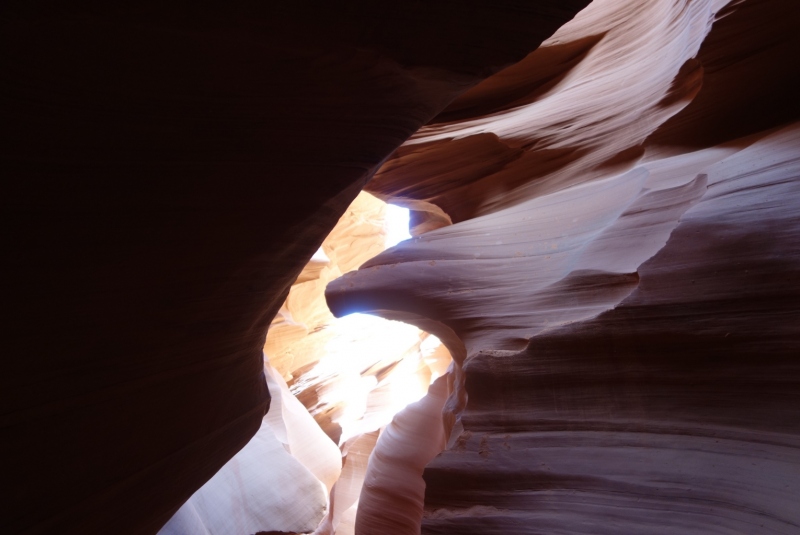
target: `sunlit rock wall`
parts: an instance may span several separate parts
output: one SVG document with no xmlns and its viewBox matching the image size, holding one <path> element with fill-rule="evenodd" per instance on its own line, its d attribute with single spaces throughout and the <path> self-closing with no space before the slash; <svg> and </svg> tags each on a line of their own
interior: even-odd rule
<svg viewBox="0 0 800 535">
<path fill-rule="evenodd" d="M 288 297 L 270 328 L 264 349 L 270 364 L 287 382 L 291 390 L 306 407 L 333 441 L 341 446 L 358 435 L 384 427 L 398 409 L 424 395 L 430 381 L 443 374 L 449 364 L 449 356 L 436 339 L 410 325 L 359 314 L 343 318 L 335 318 L 328 308 L 324 293 L 329 282 L 355 269 L 385 249 L 389 230 L 386 223 L 387 204 L 366 193 L 361 193 L 349 207 L 292 287 Z"/>
<path fill-rule="evenodd" d="M 451 359 L 449 354 L 437 339 L 411 325 L 370 316 L 358 315 L 337 319 L 329 312 L 323 291 L 329 282 L 359 266 L 385 249 L 389 231 L 386 221 L 387 204 L 366 193 L 361 193 L 348 208 L 294 284 L 285 303 L 270 328 L 265 347 L 268 363 L 288 381 L 291 390 L 328 435 L 327 441 L 341 448 L 341 473 L 330 492 L 329 509 L 315 533 L 319 535 L 352 535 L 369 458 L 376 444 L 389 439 L 379 437 L 398 411 L 425 395 L 431 381 L 445 374 Z M 422 462 L 416 479 L 420 495 L 424 487 L 421 476 Z M 436 429 L 443 430 L 439 410 L 435 412 Z M 445 447 L 439 440 L 435 454 Z M 276 530 L 281 524 L 265 524 Z"/>
<path fill-rule="evenodd" d="M 800 56 L 800 5 L 784 0 L 601 2 L 594 2 L 530 56 L 466 93 L 401 147 L 381 169 L 367 189 L 415 209 L 416 239 L 397 246 L 328 286 L 328 300 L 336 314 L 365 309 L 421 325 L 447 343 L 457 364 L 443 415 L 448 449 L 427 465 L 422 534 L 578 533 L 607 534 L 795 533 L 800 525 L 800 276 L 800 74 L 789 59 Z M 405 507 L 397 496 L 376 496 L 359 513 L 357 534 L 412 533 L 414 529 L 384 512 Z"/>
<path fill-rule="evenodd" d="M 386 212 L 397 210 L 363 191 L 356 197 L 294 283 L 269 332 L 265 345 L 265 373 L 273 402 L 256 436 L 182 506 L 161 530 L 160 535 L 253 533 L 265 531 L 325 535 L 352 535 L 369 458 L 376 445 L 398 440 L 399 428 L 408 417 L 400 416 L 392 423 L 395 414 L 425 395 L 432 380 L 440 379 L 434 392 L 412 407 L 427 407 L 426 432 L 414 439 L 418 447 L 434 448 L 416 463 L 416 512 L 421 516 L 424 485 L 421 475 L 425 464 L 444 448 L 441 408 L 447 393 L 446 372 L 451 360 L 448 351 L 433 337 L 408 324 L 360 314 L 340 319 L 333 317 L 325 302 L 324 290 L 328 283 L 383 251 L 398 229 L 390 228 Z M 394 478 L 384 481 L 396 490 Z"/>
<path fill-rule="evenodd" d="M 341 464 L 338 448 L 327 438 L 305 409 L 289 391 L 282 379 L 271 367 L 267 367 L 266 374 L 272 400 L 270 409 L 255 437 L 187 501 L 160 531 L 160 535 L 181 535 L 198 534 L 231 535 L 271 531 L 306 533 L 314 530 L 325 515 L 327 508 L 327 494 L 339 475 Z"/>
</svg>

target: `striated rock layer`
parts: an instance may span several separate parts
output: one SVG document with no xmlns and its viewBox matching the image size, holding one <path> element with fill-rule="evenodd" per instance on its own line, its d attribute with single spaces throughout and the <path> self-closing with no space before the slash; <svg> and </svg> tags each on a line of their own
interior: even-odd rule
<svg viewBox="0 0 800 535">
<path fill-rule="evenodd" d="M 797 329 L 800 312 L 800 251 L 798 207 L 800 203 L 800 125 L 769 137 L 708 169 L 710 187 L 701 202 L 686 212 L 664 248 L 640 267 L 638 287 L 613 310 L 587 321 L 557 326 L 534 337 L 522 352 L 476 352 L 465 367 L 465 388 L 469 399 L 460 419 L 463 429 L 448 451 L 427 468 L 425 533 L 702 533 L 795 533 L 800 525 L 797 499 L 800 481 L 800 346 Z"/>
<path fill-rule="evenodd" d="M 521 62 L 469 90 L 393 154 L 367 189 L 415 209 L 416 239 L 393 248 L 328 286 L 327 299 L 335 314 L 363 310 L 415 323 L 440 337 L 455 358 L 452 391 L 443 409 L 448 448 L 425 468 L 424 534 L 577 533 L 782 533 L 800 532 L 800 272 L 800 73 L 786 62 L 800 54 L 799 5 L 785 0 L 616 2 L 597 0 Z M 411 519 L 420 507 L 366 489 L 371 507 L 359 510 L 359 534 L 413 533 L 406 525 L 389 521 L 398 507 Z M 405 482 L 417 477 L 411 467 L 395 477 Z"/>
<path fill-rule="evenodd" d="M 357 0 L 345 4 L 241 2 L 215 9 L 138 2 L 134 7 L 5 2 L 0 9 L 0 174 L 3 178 L 5 370 L 0 385 L 3 533 L 154 533 L 188 500 L 168 529 L 200 532 L 219 521 L 233 532 L 256 530 L 251 518 L 281 516 L 280 496 L 305 496 L 284 519 L 286 529 L 307 530 L 322 517 L 328 489 L 331 505 L 321 528 L 387 534 L 423 533 L 791 533 L 799 530 L 798 303 L 798 132 L 800 80 L 793 61 L 800 53 L 800 7 L 795 0 L 597 0 L 572 19 L 589 1 L 382 3 Z M 442 339 L 454 358 L 453 370 L 427 397 L 398 416 L 380 439 L 357 429 L 342 445 L 348 453 L 340 480 L 337 452 L 317 455 L 307 436 L 328 440 L 306 414 L 296 419 L 271 413 L 262 351 L 267 330 L 298 277 L 319 280 L 323 267 L 303 268 L 363 185 L 378 171 L 369 191 L 413 208 L 416 240 L 384 254 L 329 287 L 328 300 L 337 314 L 360 309 L 416 324 Z M 289 354 L 276 377 L 282 412 L 292 406 L 280 378 L 302 377 Z M 244 482 L 240 468 L 264 458 L 277 462 Z M 265 482 L 275 476 L 296 486 L 283 494 Z M 420 474 L 421 467 L 446 443 L 446 451 Z M 240 510 L 252 490 L 263 500 Z M 199 489 L 207 481 L 226 496 Z M 380 390 L 365 404 L 385 402 Z"/>
<path fill-rule="evenodd" d="M 366 468 L 363 487 L 360 492 L 355 528 L 355 533 L 418 533 L 422 516 L 425 487 L 422 474 L 425 467 L 445 446 L 445 430 L 440 416 L 449 390 L 449 373 L 432 384 L 426 396 L 416 403 L 410 405 L 396 415 L 394 419 L 381 434 Z"/>
</svg>

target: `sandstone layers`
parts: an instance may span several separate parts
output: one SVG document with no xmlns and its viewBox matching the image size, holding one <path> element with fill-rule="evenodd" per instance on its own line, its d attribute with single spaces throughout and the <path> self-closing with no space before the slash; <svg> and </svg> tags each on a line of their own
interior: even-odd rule
<svg viewBox="0 0 800 535">
<path fill-rule="evenodd" d="M 269 458 L 311 474 L 283 494 L 250 471 L 252 488 L 263 495 L 326 497 L 337 469 L 313 462 L 299 436 L 328 440 L 281 385 L 287 369 L 266 380 L 262 351 L 268 326 L 326 235 L 371 176 L 369 192 L 413 208 L 416 239 L 386 252 L 327 287 L 333 312 L 367 311 L 416 324 L 445 342 L 456 364 L 422 401 L 398 415 L 379 438 L 368 433 L 355 440 L 341 500 L 351 505 L 364 476 L 354 531 L 361 534 L 452 533 L 799 533 L 800 477 L 800 244 L 799 7 L 794 0 L 575 1 L 300 4 L 291 7 L 244 2 L 218 9 L 140 4 L 132 8 L 9 3 L 0 8 L 3 203 L 6 223 L 4 324 L 7 340 L 2 388 L 3 501 L 0 525 L 8 533 L 154 533 L 205 483 L 231 489 L 241 458 Z M 199 491 L 202 514 L 185 516 L 176 531 L 199 529 L 223 500 L 234 509 L 245 496 L 220 495 L 204 501 Z M 298 499 L 296 513 L 267 502 L 265 516 L 300 520 L 309 503 Z M 334 491 L 330 511 L 345 515 Z"/>
<path fill-rule="evenodd" d="M 733 2 L 616 2 L 596 0 L 524 60 L 470 90 L 399 148 L 366 189 L 414 208 L 417 238 L 382 254 L 328 287 L 328 301 L 335 312 L 370 310 L 423 325 L 447 343 L 458 363 L 443 420 L 450 437 L 445 451 L 426 466 L 423 534 L 576 533 L 782 533 L 800 533 L 800 122 L 800 72 L 791 64 L 800 52 L 797 4 L 775 0 Z M 364 502 L 358 513 L 357 534 L 414 533 L 393 514 L 397 508 L 414 509 L 397 494 Z"/>
</svg>

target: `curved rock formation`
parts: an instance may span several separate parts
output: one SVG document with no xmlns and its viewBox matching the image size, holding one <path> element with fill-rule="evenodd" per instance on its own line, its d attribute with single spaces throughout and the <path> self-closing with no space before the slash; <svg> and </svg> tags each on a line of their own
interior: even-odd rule
<svg viewBox="0 0 800 535">
<path fill-rule="evenodd" d="M 338 449 L 330 442 L 273 368 L 268 363 L 265 370 L 271 397 L 271 407 L 255 437 L 188 500 L 158 533 L 163 535 L 214 534 L 228 534 L 255 533 L 263 530 L 265 526 L 276 527 L 283 532 L 312 532 L 326 513 L 328 493 L 341 472 L 341 460 Z"/>
<path fill-rule="evenodd" d="M 449 451 L 428 467 L 425 533 L 490 533 L 503 529 L 521 533 L 553 532 L 558 533 L 793 533 L 800 525 L 796 500 L 800 475 L 800 420 L 797 321 L 800 316 L 798 205 L 800 201 L 800 161 L 796 152 L 800 138 L 800 125 L 772 136 L 709 168 L 709 190 L 698 204 L 686 212 L 664 248 L 639 268 L 639 286 L 614 309 L 592 320 L 555 327 L 533 338 L 523 352 L 477 352 L 465 368 L 468 403 L 460 418 L 464 429 Z"/>
<path fill-rule="evenodd" d="M 797 497 L 800 474 L 800 339 L 796 333 L 800 320 L 800 122 L 800 73 L 784 62 L 800 53 L 800 36 L 789 27 L 800 18 L 797 3 L 775 0 L 665 2 L 594 2 L 528 58 L 462 95 L 437 119 L 414 135 L 380 170 L 368 190 L 416 209 L 417 238 L 386 252 L 328 286 L 328 300 L 335 314 L 363 310 L 418 323 L 450 345 L 457 364 L 444 422 L 451 430 L 447 450 L 427 466 L 423 533 L 759 533 L 793 533 L 800 530 Z M 385 517 L 375 503 L 358 518 L 366 534 Z M 385 528 L 385 533 L 409 533 L 397 526 Z"/>
<path fill-rule="evenodd" d="M 725 0 L 694 2 L 667 0 L 644 2 L 636 0 L 596 0 L 521 62 L 478 85 L 455 101 L 434 123 L 420 130 L 383 166 L 366 188 L 380 197 L 390 197 L 421 209 L 434 204 L 455 222 L 484 215 L 575 184 L 603 178 L 632 168 L 642 155 L 642 143 L 666 120 L 688 104 L 701 86 L 702 64 L 694 59 Z"/>
<path fill-rule="evenodd" d="M 358 0 L 342 4 L 239 2 L 216 8 L 138 2 L 133 6 L 5 2 L 0 9 L 0 156 L 8 237 L 4 249 L 6 365 L 0 386 L 3 468 L 2 533 L 154 533 L 169 520 L 172 533 L 261 530 L 253 518 L 278 518 L 277 530 L 309 530 L 330 506 L 319 533 L 547 533 L 794 533 L 800 531 L 797 497 L 800 479 L 800 272 L 800 74 L 792 61 L 800 55 L 797 0 L 594 0 L 574 0 L 376 3 Z M 336 447 L 299 408 L 279 379 L 313 379 L 315 396 L 327 387 L 322 374 L 311 378 L 304 356 L 276 353 L 272 412 L 262 353 L 268 325 L 282 311 L 273 331 L 293 343 L 325 311 L 292 309 L 291 287 L 322 280 L 326 259 L 312 256 L 352 200 L 375 172 L 368 191 L 413 209 L 414 241 L 399 245 L 327 287 L 333 312 L 367 311 L 412 323 L 440 337 L 454 357 L 453 369 L 422 402 L 397 416 L 378 440 L 371 430 L 389 423 L 369 411 L 387 405 L 391 388 L 380 382 L 397 364 L 367 369 L 371 390 L 358 391 L 363 415 L 347 431 L 332 414 L 314 416 L 347 454 L 340 478 Z M 279 499 L 303 494 L 289 515 Z M 270 486 L 273 480 L 297 484 L 283 495 Z M 253 479 L 236 479 L 252 463 Z M 418 473 L 444 443 L 444 452 Z"/>
<path fill-rule="evenodd" d="M 448 392 L 448 375 L 435 380 L 424 398 L 400 411 L 381 434 L 366 468 L 364 484 L 361 490 L 354 532 L 361 534 L 404 533 L 418 533 L 422 516 L 425 484 L 422 478 L 423 468 L 445 448 L 445 431 L 442 421 L 441 414 Z"/>
<path fill-rule="evenodd" d="M 362 191 L 351 204 L 293 285 L 284 304 L 270 327 L 264 348 L 271 364 L 289 383 L 292 391 L 307 408 L 332 440 L 339 445 L 362 433 L 371 432 L 387 424 L 393 413 L 388 410 L 399 401 L 394 383 L 401 375 L 408 380 L 423 358 L 421 347 L 426 335 L 412 326 L 361 315 L 343 319 L 334 318 L 326 304 L 324 294 L 327 283 L 352 270 L 386 249 L 389 230 L 386 225 L 387 204 Z M 428 365 L 422 365 L 426 373 L 419 378 L 424 387 L 416 388 L 422 396 L 431 376 Z M 402 363 L 407 357 L 415 359 L 414 363 Z M 407 399 L 415 393 L 408 392 Z"/>
<path fill-rule="evenodd" d="M 589 1 L 545 1 L 524 5 L 509 1 L 475 2 L 463 10 L 448 2 L 381 4 L 357 0 L 345 4 L 241 2 L 215 7 L 139 2 L 132 6 L 5 1 L 0 19 L 1 126 L 3 205 L 11 236 L 5 246 L 3 323 L 10 339 L 4 349 L 10 361 L 2 382 L 2 444 L 5 496 L 0 514 L 4 533 L 153 533 L 257 432 L 268 404 L 261 352 L 267 327 L 299 272 L 372 173 L 393 150 L 462 91 L 501 68 L 521 59 Z"/>
<path fill-rule="evenodd" d="M 380 434 L 400 408 L 424 395 L 432 378 L 443 375 L 451 359 L 438 340 L 409 325 L 360 314 L 337 320 L 325 305 L 324 289 L 327 283 L 385 249 L 396 234 L 388 213 L 397 210 L 363 191 L 358 195 L 293 284 L 288 297 L 270 327 L 265 346 L 265 371 L 273 402 L 257 435 L 181 507 L 160 532 L 161 535 L 192 533 L 312 532 L 318 535 L 352 535 L 359 498 L 369 457 Z M 444 447 L 441 438 L 433 444 L 433 453 L 418 462 L 415 481 L 418 497 L 417 515 L 421 515 L 424 484 L 421 478 L 422 467 Z M 428 427 L 437 425 L 440 438 L 443 432 L 440 415 L 444 394 L 438 396 L 438 409 L 428 415 Z"/>
</svg>

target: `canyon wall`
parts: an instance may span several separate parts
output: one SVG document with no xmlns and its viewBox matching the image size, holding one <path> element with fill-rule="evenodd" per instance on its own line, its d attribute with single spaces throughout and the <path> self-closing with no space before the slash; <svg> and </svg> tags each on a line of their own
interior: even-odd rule
<svg viewBox="0 0 800 535">
<path fill-rule="evenodd" d="M 269 402 L 262 353 L 267 328 L 296 278 L 356 194 L 388 155 L 464 90 L 529 53 L 589 1 L 472 2 L 467 9 L 447 1 L 379 5 L 359 0 L 344 3 L 304 2 L 289 4 L 243 1 L 213 7 L 144 1 L 132 5 L 11 1 L 0 6 L 0 83 L 4 234 L 2 323 L 7 334 L 0 397 L 4 497 L 0 511 L 0 531 L 7 533 L 154 533 L 259 430 Z"/>
<path fill-rule="evenodd" d="M 800 337 L 800 71 L 794 66 L 800 54 L 800 6 L 793 0 L 597 0 L 436 2 L 398 4 L 237 2 L 218 8 L 140 3 L 133 7 L 10 1 L 0 8 L 0 132 L 5 224 L 3 323 L 7 334 L 0 397 L 0 449 L 4 464 L 0 531 L 11 533 L 157 533 L 201 532 L 215 524 L 243 534 L 277 520 L 282 530 L 309 531 L 371 534 L 502 533 L 797 533 L 800 529 Z M 343 405 L 330 394 L 346 373 L 324 375 L 304 341 L 329 315 L 301 298 L 335 276 L 314 253 L 364 185 L 373 195 L 411 208 L 414 239 L 385 252 L 327 286 L 327 302 L 337 316 L 360 310 L 414 324 L 443 340 L 455 362 L 424 398 L 388 421 L 342 426 Z M 325 256 L 351 268 L 362 260 L 345 247 Z M 364 373 L 378 385 L 386 371 L 380 365 Z M 386 403 L 379 390 L 363 403 Z"/>
<path fill-rule="evenodd" d="M 361 310 L 414 322 L 440 337 L 458 361 L 442 420 L 449 437 L 446 450 L 427 465 L 422 534 L 623 533 L 796 533 L 800 531 L 800 237 L 800 73 L 793 63 L 800 54 L 800 5 L 782 0 L 617 2 L 597 0 L 525 59 L 463 94 L 393 154 L 366 189 L 415 210 L 415 238 L 384 253 L 328 286 L 328 303 L 337 314 Z M 358 509 L 357 534 L 415 532 L 393 518 L 395 509 L 410 507 L 390 492 Z"/>
</svg>

